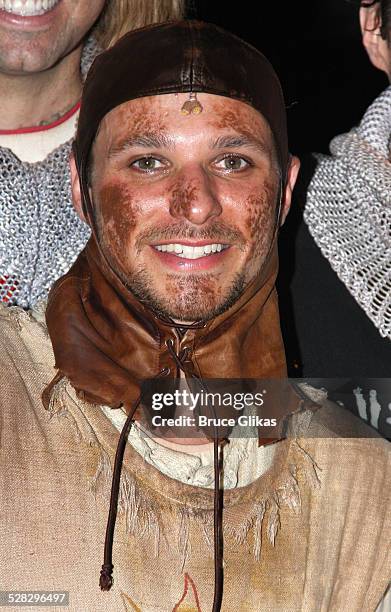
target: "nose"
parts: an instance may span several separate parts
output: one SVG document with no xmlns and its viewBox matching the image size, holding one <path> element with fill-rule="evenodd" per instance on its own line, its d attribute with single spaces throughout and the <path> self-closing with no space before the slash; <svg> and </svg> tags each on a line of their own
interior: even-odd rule
<svg viewBox="0 0 391 612">
<path fill-rule="evenodd" d="M 211 217 L 220 215 L 222 211 L 213 181 L 201 167 L 188 168 L 178 175 L 175 183 L 171 191 L 170 204 L 170 214 L 175 218 L 183 218 L 196 225 L 201 225 L 207 222 Z"/>
</svg>

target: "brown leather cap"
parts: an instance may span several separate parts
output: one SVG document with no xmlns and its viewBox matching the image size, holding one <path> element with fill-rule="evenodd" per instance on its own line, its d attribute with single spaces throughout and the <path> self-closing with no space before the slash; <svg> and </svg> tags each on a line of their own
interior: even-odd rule
<svg viewBox="0 0 391 612">
<path fill-rule="evenodd" d="M 284 177 L 289 157 L 287 135 L 285 106 L 280 83 L 269 61 L 256 49 L 236 36 L 214 25 L 196 21 L 178 21 L 150 26 L 129 32 L 110 49 L 97 57 L 85 82 L 74 149 L 85 199 L 89 199 L 86 192 L 87 180 L 86 172 L 89 153 L 101 120 L 110 110 L 127 101 L 141 97 L 178 92 L 205 92 L 232 98 L 248 103 L 261 113 L 268 122 L 275 137 L 282 173 Z"/>
</svg>

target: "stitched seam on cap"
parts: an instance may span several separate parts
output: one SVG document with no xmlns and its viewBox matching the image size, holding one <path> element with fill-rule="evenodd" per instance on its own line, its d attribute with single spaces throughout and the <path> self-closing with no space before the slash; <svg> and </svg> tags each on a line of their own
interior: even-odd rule
<svg viewBox="0 0 391 612">
<path fill-rule="evenodd" d="M 192 60 L 190 58 L 190 66 L 186 58 L 186 54 L 184 54 L 183 60 L 183 64 L 181 72 L 181 81 L 182 87 L 189 80 L 189 76 L 191 73 L 191 62 Z M 187 32 L 190 28 L 189 23 L 186 22 L 186 28 L 182 28 L 184 33 L 183 35 L 185 39 L 185 47 L 186 49 L 187 36 Z"/>
<path fill-rule="evenodd" d="M 198 52 L 197 55 L 194 55 L 194 58 L 197 58 L 197 64 L 198 72 L 197 76 L 198 86 L 205 86 L 204 77 L 204 71 L 205 65 L 204 58 L 204 54 L 202 54 L 200 50 L 203 45 L 200 45 L 201 33 L 201 29 L 193 28 L 193 33 L 194 35 L 193 42 L 197 36 L 197 48 Z M 196 72 L 194 67 L 195 59 L 193 61 L 193 76 Z M 194 88 L 194 81 L 193 79 L 192 87 Z"/>
<path fill-rule="evenodd" d="M 189 20 L 189 31 L 191 43 L 191 50 L 190 71 L 190 92 L 194 91 L 193 90 L 194 74 L 194 51 L 195 47 L 194 38 L 194 27 L 193 27 L 191 22 Z"/>
</svg>

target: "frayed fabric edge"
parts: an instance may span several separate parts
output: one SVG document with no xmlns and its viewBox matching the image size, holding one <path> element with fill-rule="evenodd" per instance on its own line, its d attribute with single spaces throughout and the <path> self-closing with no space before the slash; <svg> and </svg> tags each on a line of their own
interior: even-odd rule
<svg viewBox="0 0 391 612">
<path fill-rule="evenodd" d="M 319 468 L 308 452 L 303 449 L 297 441 L 292 441 L 297 460 L 288 465 L 274 490 L 262 499 L 257 499 L 250 508 L 249 513 L 241 523 L 233 526 L 223 525 L 225 535 L 236 545 L 245 545 L 251 532 L 253 544 L 252 552 L 256 560 L 260 561 L 264 534 L 272 546 L 275 546 L 276 540 L 283 527 L 281 509 L 285 508 L 296 514 L 300 514 L 302 505 L 301 488 L 306 485 L 312 489 L 318 489 L 320 485 Z M 185 507 L 172 503 L 169 509 L 174 516 L 173 520 L 178 526 L 176 538 L 166 537 L 166 531 L 172 533 L 172 522 L 165 526 L 159 508 L 159 503 L 155 503 L 142 493 L 133 475 L 123 468 L 121 479 L 118 508 L 125 518 L 126 531 L 138 538 L 149 538 L 153 543 L 155 556 L 159 555 L 162 539 L 169 548 L 174 546 L 181 555 L 183 569 L 191 553 L 190 542 L 190 524 L 192 519 L 201 531 L 204 540 L 212 555 L 213 549 L 213 511 Z M 109 500 L 112 468 L 108 454 L 100 447 L 101 456 L 94 476 L 91 482 L 91 490 L 94 494 L 95 498 L 99 495 L 105 499 Z M 303 483 L 299 484 L 297 472 L 300 471 Z"/>
<path fill-rule="evenodd" d="M 284 527 L 280 509 L 285 508 L 296 514 L 300 514 L 302 505 L 301 489 L 306 486 L 316 491 L 321 485 L 320 475 L 321 470 L 309 453 L 303 448 L 297 439 L 292 439 L 290 450 L 290 460 L 277 477 L 274 488 L 249 506 L 249 511 L 243 520 L 235 526 L 226 524 L 222 527 L 227 538 L 227 545 L 246 545 L 251 533 L 252 541 L 252 552 L 256 560 L 260 561 L 264 536 L 273 547 L 280 533 Z M 192 520 L 197 525 L 212 556 L 213 553 L 213 509 L 199 509 L 171 502 L 167 507 L 179 529 L 176 538 L 168 537 L 172 532 L 172 520 L 165 526 L 160 508 L 160 504 L 154 495 L 145 495 L 138 485 L 135 477 L 123 466 L 121 477 L 118 506 L 118 512 L 124 516 L 126 532 L 138 538 L 150 539 L 156 557 L 158 557 L 162 543 L 169 548 L 175 547 L 181 554 L 181 563 L 184 568 L 191 553 L 190 544 L 190 526 Z M 81 400 L 75 401 L 69 388 L 69 381 L 63 377 L 53 387 L 48 408 L 49 417 L 68 418 L 74 428 L 77 442 L 83 441 L 98 450 L 98 461 L 95 473 L 90 480 L 89 489 L 94 498 L 109 501 L 113 471 L 110 456 L 100 443 L 95 433 L 80 408 Z"/>
</svg>

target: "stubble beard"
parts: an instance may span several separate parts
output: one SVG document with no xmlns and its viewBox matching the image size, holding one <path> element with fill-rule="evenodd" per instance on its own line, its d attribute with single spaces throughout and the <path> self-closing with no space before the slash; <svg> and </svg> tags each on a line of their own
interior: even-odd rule
<svg viewBox="0 0 391 612">
<path fill-rule="evenodd" d="M 209 273 L 165 274 L 159 287 L 160 291 L 156 291 L 156 281 L 150 273 L 143 268 L 125 272 L 118 264 L 106 240 L 100 219 L 96 219 L 99 241 L 111 268 L 137 299 L 158 316 L 184 322 L 207 321 L 212 319 L 226 311 L 236 302 L 243 292 L 248 281 L 245 269 L 237 272 L 228 286 L 223 293 L 220 287 L 219 274 Z M 229 239 L 237 244 L 240 251 L 244 249 L 245 242 L 244 238 L 240 232 L 216 221 L 212 230 L 195 230 L 182 223 L 164 228 L 153 229 L 143 233 L 136 241 L 135 249 L 138 254 L 145 244 L 154 241 L 171 239 L 175 241 L 189 238 L 208 239 L 212 242 L 220 242 Z"/>
<path fill-rule="evenodd" d="M 185 322 L 206 321 L 214 318 L 228 310 L 239 298 L 242 294 L 245 286 L 245 275 L 243 271 L 236 274 L 224 296 L 212 286 L 217 284 L 216 276 L 212 274 L 194 274 L 190 273 L 185 276 L 174 274 L 167 275 L 165 282 L 171 287 L 166 296 L 160 296 L 152 290 L 153 282 L 148 271 L 141 270 L 131 275 L 127 280 L 123 279 L 127 287 L 135 296 L 141 302 L 159 316 Z"/>
</svg>

